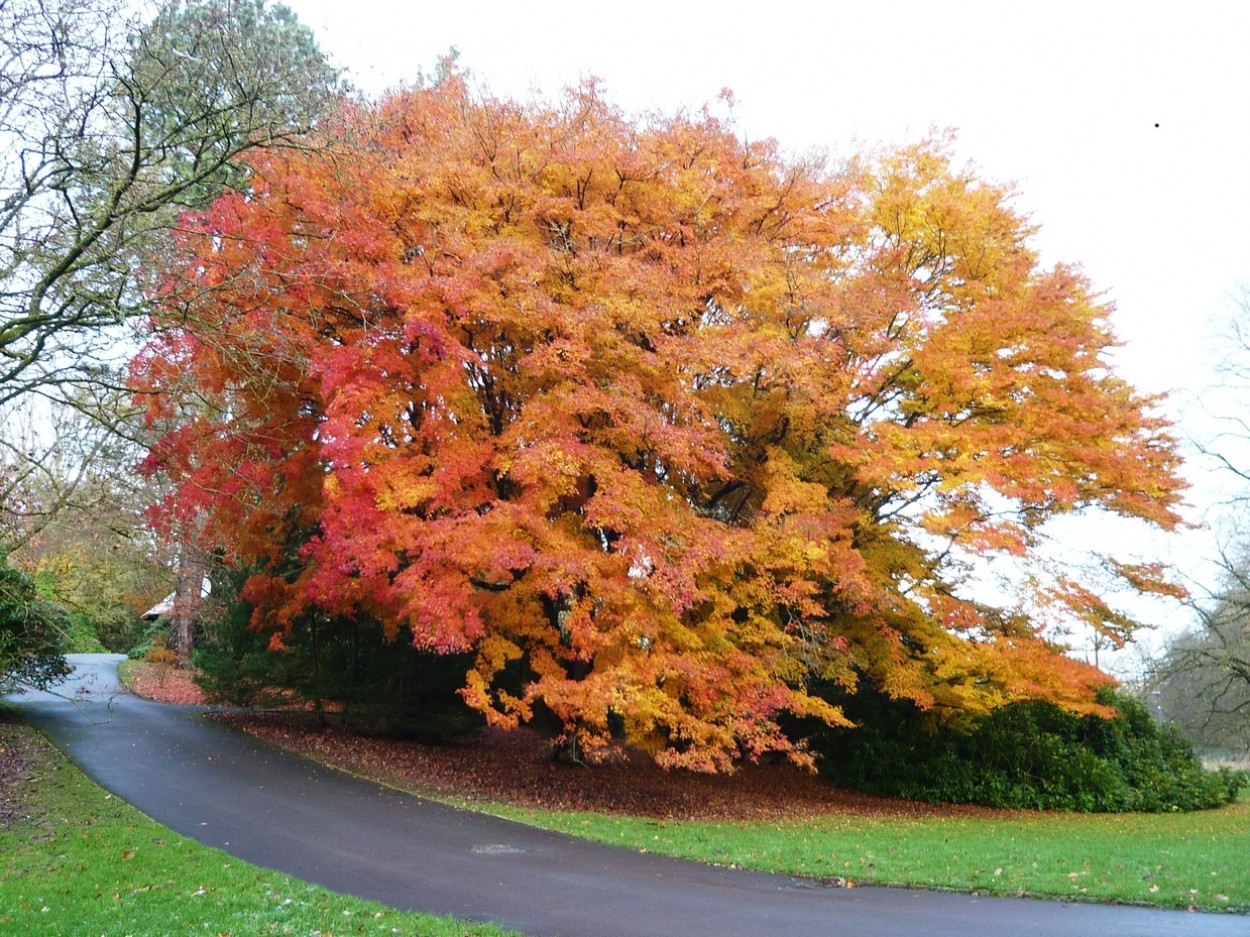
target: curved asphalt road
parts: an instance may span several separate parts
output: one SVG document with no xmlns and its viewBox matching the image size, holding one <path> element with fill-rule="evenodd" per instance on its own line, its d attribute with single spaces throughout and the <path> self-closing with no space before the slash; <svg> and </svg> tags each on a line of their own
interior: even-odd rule
<svg viewBox="0 0 1250 937">
<path fill-rule="evenodd" d="M 1247 917 L 969 896 L 882 888 L 828 889 L 797 879 L 721 869 L 602 846 L 408 796 L 311 763 L 201 718 L 197 708 L 160 705 L 117 692 L 117 655 L 74 655 L 77 672 L 63 690 L 80 691 L 78 702 L 32 693 L 11 701 L 97 782 L 170 828 L 253 863 L 402 909 L 417 909 L 498 923 L 530 934 L 569 937 L 770 937 L 776 935 L 871 937 L 999 937 L 1217 937 L 1250 934 Z"/>
</svg>

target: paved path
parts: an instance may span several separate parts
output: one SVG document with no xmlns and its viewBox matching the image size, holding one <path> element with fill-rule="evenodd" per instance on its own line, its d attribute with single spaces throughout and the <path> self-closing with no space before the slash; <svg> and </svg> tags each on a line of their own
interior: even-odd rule
<svg viewBox="0 0 1250 937">
<path fill-rule="evenodd" d="M 871 937 L 1000 937 L 1247 937 L 1250 923 L 1246 917 L 956 895 L 882 888 L 828 889 L 798 879 L 714 868 L 594 844 L 405 795 L 313 764 L 199 717 L 199 709 L 155 704 L 116 692 L 118 654 L 73 656 L 78 671 L 67 689 L 83 688 L 77 704 L 46 694 L 32 694 L 18 701 L 28 717 L 95 780 L 168 827 L 251 862 L 402 909 L 418 909 L 495 922 L 534 935 L 557 937 L 770 937 L 776 935 Z"/>
</svg>

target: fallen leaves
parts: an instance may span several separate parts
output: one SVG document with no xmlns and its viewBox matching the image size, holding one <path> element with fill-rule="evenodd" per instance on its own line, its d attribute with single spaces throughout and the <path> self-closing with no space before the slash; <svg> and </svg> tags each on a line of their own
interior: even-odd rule
<svg viewBox="0 0 1250 937">
<path fill-rule="evenodd" d="M 30 731 L 21 731 L 19 727 L 0 723 L 0 829 L 6 828 L 23 819 L 26 815 L 22 793 L 22 782 L 28 780 L 39 753 L 40 737 Z"/>
<path fill-rule="evenodd" d="M 832 815 L 880 816 L 1005 815 L 1009 812 L 966 806 L 938 806 L 838 789 L 819 777 L 785 763 L 745 765 L 732 775 L 706 775 L 660 768 L 642 753 L 626 752 L 620 761 L 591 768 L 551 761 L 547 742 L 530 729 L 488 729 L 450 745 L 434 745 L 357 735 L 339 727 L 322 728 L 304 713 L 217 713 L 214 717 L 285 749 L 395 786 L 436 796 L 474 802 L 501 802 L 559 810 L 612 813 L 668 819 L 793 820 Z"/>
<path fill-rule="evenodd" d="M 204 694 L 195 683 L 191 671 L 174 667 L 167 663 L 136 661 L 131 664 L 128 688 L 134 694 L 147 699 L 176 704 L 204 704 Z"/>
</svg>

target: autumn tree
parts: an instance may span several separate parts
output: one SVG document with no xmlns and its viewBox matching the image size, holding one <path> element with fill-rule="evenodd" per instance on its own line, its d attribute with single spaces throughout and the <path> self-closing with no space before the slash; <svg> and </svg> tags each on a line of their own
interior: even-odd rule
<svg viewBox="0 0 1250 937">
<path fill-rule="evenodd" d="M 835 164 L 786 157 L 774 142 L 745 142 L 709 113 L 627 118 L 588 84 L 549 104 L 475 98 L 453 74 L 439 85 L 345 113 L 333 154 L 257 153 L 248 192 L 225 196 L 186 226 L 186 261 L 169 270 L 149 345 L 132 367 L 153 421 L 175 421 L 148 463 L 179 484 L 157 520 L 196 516 L 207 542 L 253 573 L 242 592 L 275 654 L 304 620 L 367 617 L 425 650 L 474 653 L 461 695 L 498 725 L 554 716 L 564 746 L 594 759 L 618 736 L 649 748 L 663 764 L 713 771 L 769 750 L 806 754 L 777 724 L 783 714 L 847 723 L 820 687 L 852 692 L 863 683 L 941 716 L 987 712 L 1009 701 L 1045 698 L 1076 712 L 1102 712 L 1093 695 L 1109 678 L 1064 655 L 1045 630 L 1050 617 L 1069 616 L 1123 642 L 1133 624 L 1074 573 L 1023 576 L 1020 596 L 994 602 L 965 583 L 969 562 L 1001 556 L 1027 563 L 1049 517 L 1105 511 L 1170 529 L 1181 489 L 1169 426 L 1107 366 L 1108 311 L 1073 267 L 1041 267 L 1008 191 L 955 167 L 940 139 Z M 1159 568 L 1122 561 L 1110 568 L 1137 590 L 1175 592 Z"/>
</svg>

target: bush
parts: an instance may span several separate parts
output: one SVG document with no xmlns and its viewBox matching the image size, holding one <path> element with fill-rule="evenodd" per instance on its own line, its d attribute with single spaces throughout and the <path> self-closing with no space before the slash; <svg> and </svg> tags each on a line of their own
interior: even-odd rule
<svg viewBox="0 0 1250 937">
<path fill-rule="evenodd" d="M 125 652 L 130 660 L 148 660 L 150 655 L 155 651 L 167 649 L 170 629 L 170 621 L 168 617 L 161 617 L 149 622 L 140 620 L 143 626 L 137 633 L 133 643 L 126 648 Z"/>
<path fill-rule="evenodd" d="M 70 630 L 69 618 L 63 610 L 41 598 L 30 578 L 24 573 L 8 564 L 6 552 L 0 551 L 0 695 L 11 693 L 25 686 L 43 689 L 53 684 L 71 671 L 64 658 L 64 639 Z"/>
<path fill-rule="evenodd" d="M 68 616 L 68 630 L 65 637 L 65 653 L 102 653 L 106 650 L 100 641 L 90 619 L 82 613 L 73 613 Z"/>
<path fill-rule="evenodd" d="M 1140 700 L 1120 690 L 1104 690 L 1098 701 L 1117 710 L 1115 719 L 1074 715 L 1046 702 L 1022 702 L 1004 706 L 965 729 L 942 725 L 907 701 L 893 701 L 866 688 L 840 702 L 860 727 L 824 733 L 816 745 L 822 755 L 822 772 L 839 785 L 930 802 L 971 803 L 1004 808 L 1051 809 L 1096 812 L 1165 812 L 1212 808 L 1232 801 L 1248 781 L 1244 772 L 1206 771 L 1187 742 L 1174 727 L 1158 727 Z"/>
<path fill-rule="evenodd" d="M 118 602 L 115 594 L 111 601 L 100 595 L 89 593 L 89 587 L 76 583 L 73 575 L 67 574 L 63 580 L 58 580 L 51 570 L 44 568 L 33 573 L 32 580 L 38 596 L 47 602 L 72 609 L 66 651 L 72 653 L 126 652 L 141 639 L 147 624 Z"/>
<path fill-rule="evenodd" d="M 127 653 L 130 649 L 144 640 L 150 624 L 124 608 L 113 608 L 95 613 L 92 617 L 92 623 L 99 641 L 107 651 L 117 653 Z"/>
<path fill-rule="evenodd" d="M 209 701 L 252 706 L 307 704 L 322 713 L 334 711 L 339 719 L 358 729 L 437 740 L 482 726 L 482 717 L 466 706 L 457 693 L 472 662 L 472 655 L 439 655 L 419 652 L 412 647 L 411 634 L 402 628 L 394 639 L 387 639 L 380 624 L 366 615 L 337 619 L 313 612 L 302 615 L 282 637 L 282 650 L 271 649 L 268 636 L 249 628 L 252 608 L 236 596 L 241 575 L 214 577 L 213 610 L 207 610 L 193 657 L 197 681 Z"/>
</svg>

